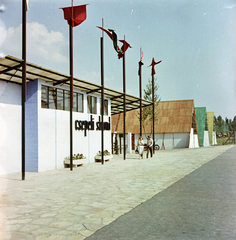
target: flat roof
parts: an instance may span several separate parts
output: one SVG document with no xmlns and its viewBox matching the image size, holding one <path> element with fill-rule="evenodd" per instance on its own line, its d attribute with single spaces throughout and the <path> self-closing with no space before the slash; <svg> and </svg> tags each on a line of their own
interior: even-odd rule
<svg viewBox="0 0 236 240">
<path fill-rule="evenodd" d="M 70 76 L 65 74 L 60 73 L 31 63 L 27 62 L 26 73 L 26 81 L 32 81 L 39 78 L 48 82 L 51 82 L 54 86 L 59 85 L 63 85 L 70 86 Z M 21 84 L 22 84 L 22 68 L 23 60 L 8 55 L 3 58 L 0 58 L 0 80 Z M 123 112 L 123 100 L 124 96 L 123 92 L 119 92 L 115 90 L 105 87 L 104 90 L 104 95 L 111 100 L 111 115 L 119 114 Z M 85 92 L 88 94 L 92 93 L 101 94 L 101 85 L 96 84 L 80 79 L 74 77 L 74 88 Z M 136 109 L 140 107 L 140 98 L 127 94 L 126 95 L 126 111 L 130 111 Z M 152 104 L 152 102 L 142 99 L 142 106 L 144 107 Z"/>
</svg>

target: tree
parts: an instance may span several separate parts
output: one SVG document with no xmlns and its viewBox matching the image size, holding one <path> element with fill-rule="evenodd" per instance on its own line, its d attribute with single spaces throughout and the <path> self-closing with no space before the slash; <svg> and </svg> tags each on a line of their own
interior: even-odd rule
<svg viewBox="0 0 236 240">
<path fill-rule="evenodd" d="M 150 106 L 144 107 L 142 109 L 142 126 L 144 130 L 144 134 L 145 132 L 145 125 L 149 124 L 148 123 L 148 122 L 152 123 L 153 115 L 153 107 L 151 104 Z M 155 110 L 155 116 L 154 121 L 157 121 L 158 119 L 158 115 L 159 111 L 158 109 L 158 105 L 160 101 L 161 100 L 159 95 L 157 93 L 159 87 L 157 82 L 157 78 L 154 78 L 154 92 Z M 144 89 L 144 99 L 152 102 L 152 80 L 150 79 L 148 79 L 148 83 L 146 85 L 146 89 Z M 140 112 L 138 112 L 137 116 L 140 122 Z M 152 128 L 153 130 L 153 127 Z"/>
<path fill-rule="evenodd" d="M 224 134 L 224 122 L 223 118 L 219 115 L 216 119 L 216 123 L 215 123 L 218 128 L 218 133 Z"/>
<path fill-rule="evenodd" d="M 230 120 L 229 126 L 229 130 L 232 131 L 236 131 L 236 117 L 235 115 L 233 120 Z"/>
<path fill-rule="evenodd" d="M 226 116 L 225 121 L 226 125 L 229 125 L 229 120 Z"/>
</svg>

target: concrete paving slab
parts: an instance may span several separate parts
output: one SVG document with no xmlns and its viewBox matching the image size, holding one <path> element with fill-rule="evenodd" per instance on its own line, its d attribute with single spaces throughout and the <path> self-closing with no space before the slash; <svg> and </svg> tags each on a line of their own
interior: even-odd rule
<svg viewBox="0 0 236 240">
<path fill-rule="evenodd" d="M 236 146 L 235 146 L 212 160 L 153 197 L 126 214 L 119 218 L 109 225 L 99 230 L 85 240 L 95 240 L 99 239 L 108 240 L 138 240 L 142 239 L 149 240 L 154 240 L 158 239 L 163 240 L 180 240 L 184 239 L 189 240 L 213 240 L 217 239 L 222 240 L 232 240 L 236 239 L 236 151 Z"/>
<path fill-rule="evenodd" d="M 127 154 L 127 160 L 123 161 L 122 156 L 114 156 L 112 160 L 103 165 L 100 163 L 86 164 L 82 167 L 75 168 L 72 172 L 67 168 L 39 173 L 26 173 L 26 180 L 21 182 L 21 173 L 18 173 L 0 176 L 0 239 L 4 240 L 13 239 L 61 239 L 65 240 L 70 239 L 84 239 L 92 234 L 100 228 L 111 223 L 119 217 L 135 208 L 137 206 L 146 201 L 211 160 L 217 156 L 233 147 L 231 146 L 215 146 L 213 147 L 193 149 L 182 149 L 167 151 L 157 151 L 153 158 L 139 160 L 138 156 L 134 154 Z"/>
</svg>

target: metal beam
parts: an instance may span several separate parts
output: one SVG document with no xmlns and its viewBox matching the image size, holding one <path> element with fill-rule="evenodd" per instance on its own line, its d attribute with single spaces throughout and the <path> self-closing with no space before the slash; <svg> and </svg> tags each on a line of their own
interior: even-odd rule
<svg viewBox="0 0 236 240">
<path fill-rule="evenodd" d="M 121 94 L 121 95 L 113 97 L 112 99 L 111 97 L 111 101 L 118 98 L 123 98 L 123 95 L 125 94 Z"/>
<path fill-rule="evenodd" d="M 66 79 L 57 81 L 56 83 L 53 83 L 53 87 L 54 86 L 65 83 L 69 81 L 70 81 L 70 77 L 69 77 Z"/>
<path fill-rule="evenodd" d="M 85 93 L 88 94 L 95 92 L 101 91 L 101 88 L 103 87 L 99 87 L 99 88 L 91 90 Z"/>
<path fill-rule="evenodd" d="M 23 63 L 23 62 L 15 66 L 11 67 L 5 66 L 7 65 L 0 64 L 2 66 L 7 68 L 7 69 L 0 71 L 0 74 L 4 74 L 12 70 L 18 70 L 18 68 L 22 67 Z"/>
<path fill-rule="evenodd" d="M 35 68 L 40 70 L 45 71 L 49 73 L 56 74 L 54 75 L 65 77 L 65 74 L 62 74 L 58 72 L 56 72 L 52 70 L 48 69 L 35 65 L 31 63 L 27 63 L 27 66 Z M 12 59 L 11 57 L 6 56 L 5 59 L 11 60 L 16 62 L 21 63 L 22 61 L 23 60 L 15 59 L 16 58 Z"/>
</svg>

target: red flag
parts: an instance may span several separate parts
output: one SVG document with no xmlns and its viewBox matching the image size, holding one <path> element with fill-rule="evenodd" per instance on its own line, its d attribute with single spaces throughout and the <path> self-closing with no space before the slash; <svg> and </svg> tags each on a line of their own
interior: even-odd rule
<svg viewBox="0 0 236 240">
<path fill-rule="evenodd" d="M 113 42 L 113 36 L 112 32 L 105 28 L 97 26 L 97 28 L 98 28 L 105 32 L 106 34 L 107 32 L 107 34 Z"/>
<path fill-rule="evenodd" d="M 87 4 L 83 5 L 80 5 L 71 7 L 67 7 L 63 8 L 62 9 L 64 13 L 64 19 L 67 20 L 67 21 L 70 26 L 70 19 L 72 19 L 72 27 L 78 26 L 79 25 L 85 20 L 86 20 L 87 15 L 86 12 L 86 6 Z"/>
<path fill-rule="evenodd" d="M 143 60 L 143 53 L 142 51 L 141 56 L 140 62 L 144 61 Z"/>
<path fill-rule="evenodd" d="M 121 53 L 118 53 L 118 57 L 119 59 L 123 57 L 123 55 L 126 51 L 128 48 L 132 48 L 129 43 L 124 40 L 118 40 L 123 43 L 122 47 L 121 48 Z"/>
<path fill-rule="evenodd" d="M 155 62 L 154 58 L 153 57 L 151 65 L 148 67 L 152 66 L 152 75 L 155 75 L 155 70 L 154 66 L 162 62 L 162 60 L 158 62 Z"/>
<path fill-rule="evenodd" d="M 98 27 L 97 25 L 97 27 L 106 33 L 107 33 L 107 34 L 113 42 L 113 44 L 114 48 L 117 53 L 120 53 L 121 51 L 117 43 L 117 35 L 114 30 L 110 29 L 102 28 L 104 27 Z"/>
</svg>

